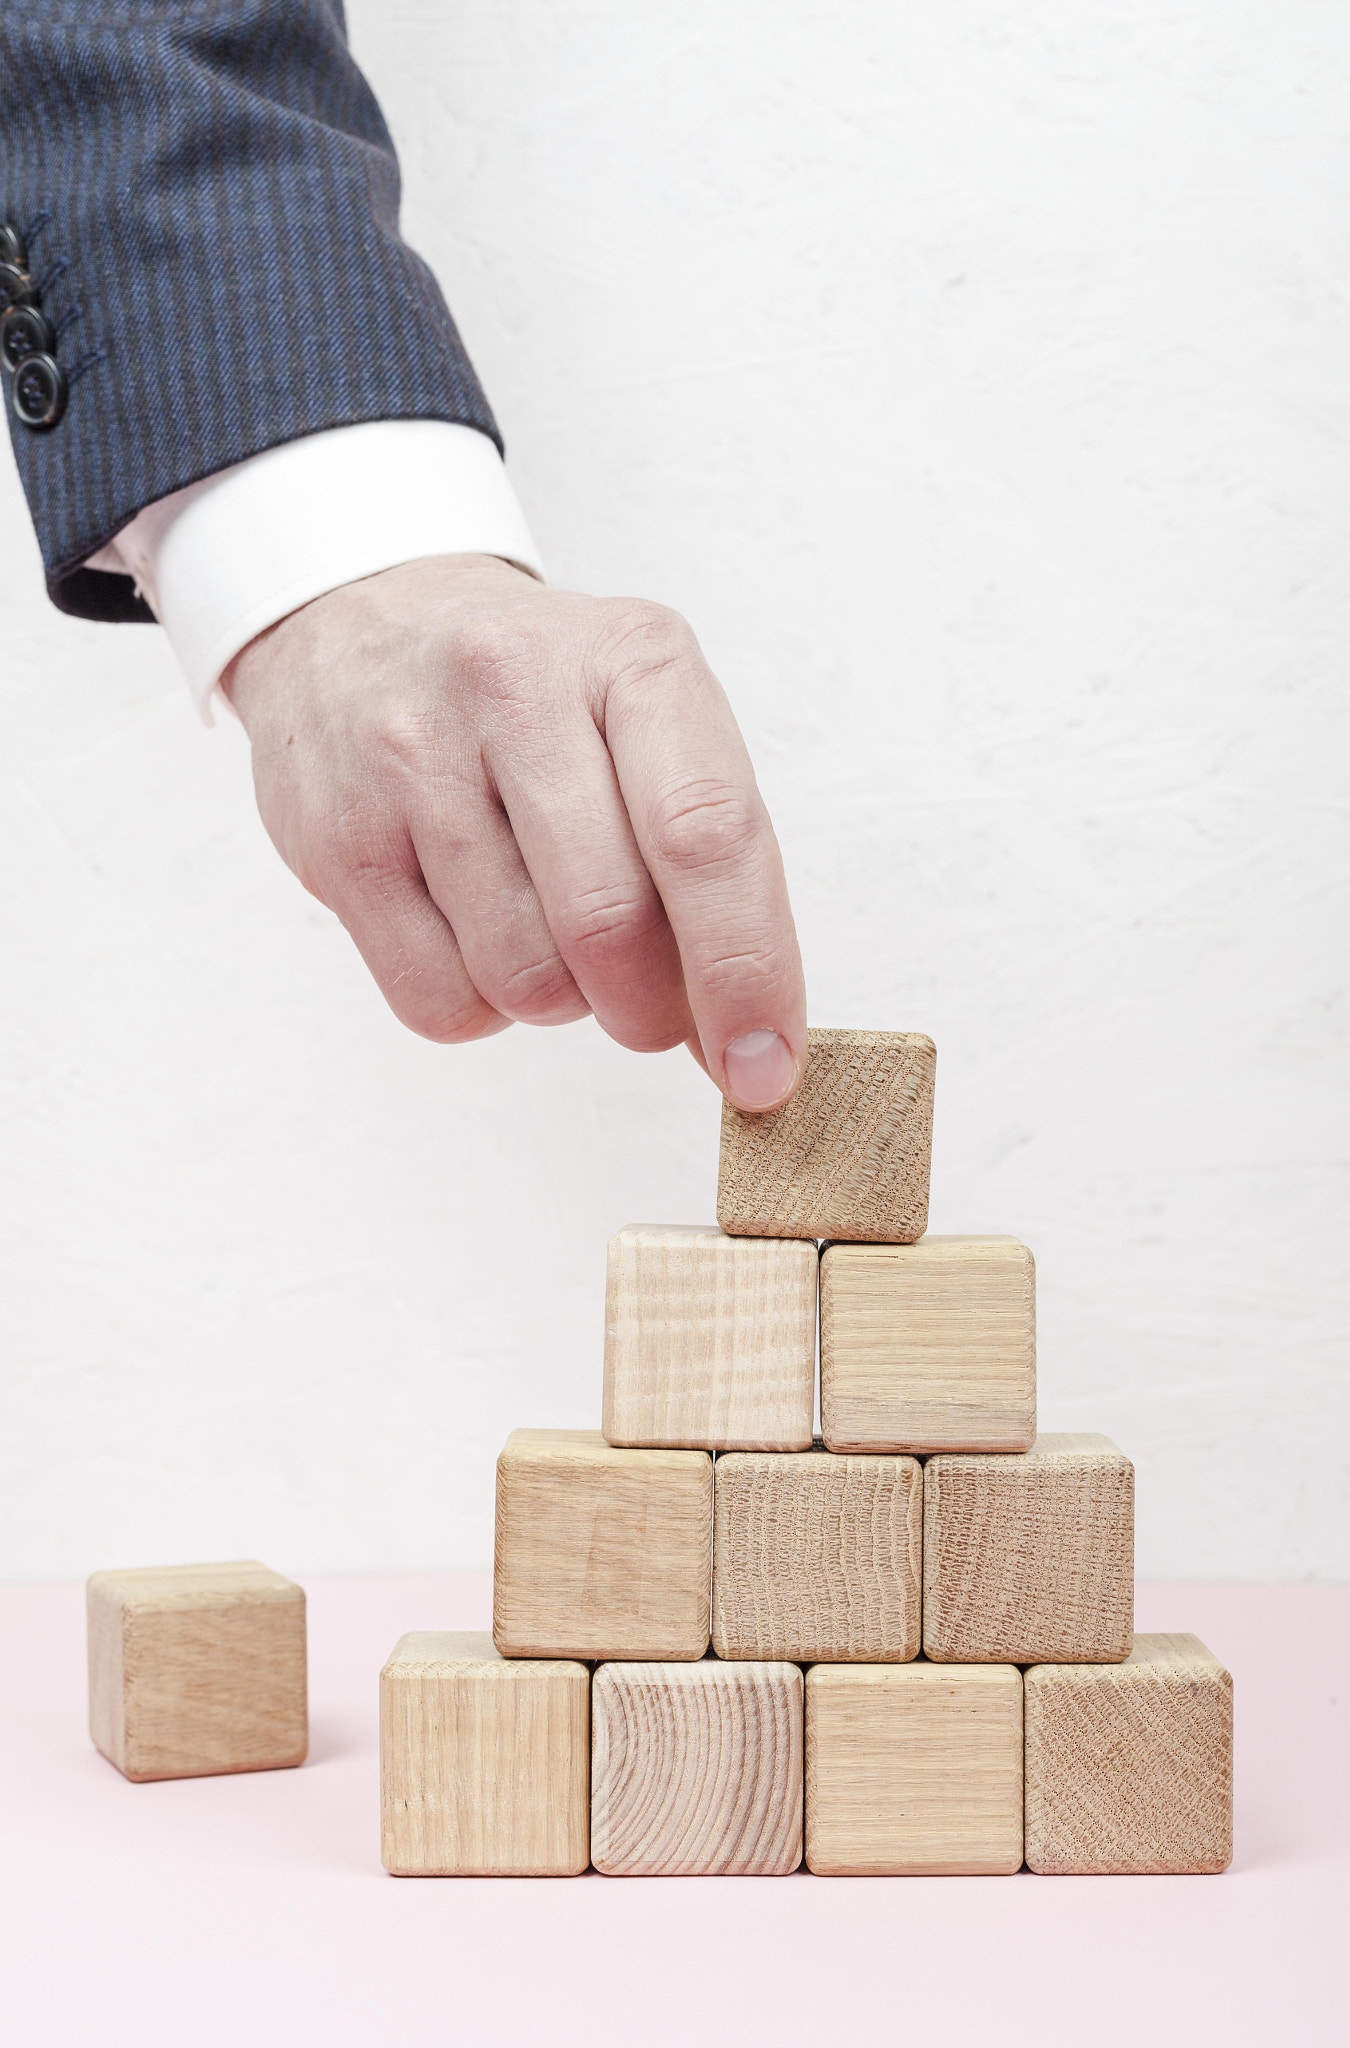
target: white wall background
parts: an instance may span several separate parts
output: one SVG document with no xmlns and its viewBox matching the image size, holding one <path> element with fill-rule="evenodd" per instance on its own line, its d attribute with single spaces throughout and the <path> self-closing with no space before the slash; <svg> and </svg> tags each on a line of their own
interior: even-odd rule
<svg viewBox="0 0 1350 2048">
<path fill-rule="evenodd" d="M 1140 1570 L 1161 1577 L 1334 1577 L 1347 1572 L 1347 668 L 1350 664 L 1350 18 L 1338 0 L 947 0 L 943 7 L 801 0 L 358 0 L 351 26 L 404 151 L 408 231 L 439 271 L 509 436 L 515 477 L 557 581 L 658 595 L 689 614 L 741 713 L 787 853 L 817 1021 L 928 1029 L 940 1046 L 933 1226 L 1021 1233 L 1040 1260 L 1043 1425 L 1108 1429 L 1138 1461 Z M 336 923 L 298 890 L 255 822 L 241 735 L 199 730 L 155 632 L 82 626 L 51 613 L 8 458 L 0 489 L 4 558 L 0 1258 L 0 1571 L 45 1576 L 161 1559 L 260 1554 L 285 1569 L 479 1565 L 490 1556 L 492 1458 L 510 1426 L 598 1419 L 604 1240 L 624 1220 L 708 1218 L 715 1191 L 716 1101 L 685 1055 L 629 1056 L 588 1025 L 438 1050 L 393 1023 Z"/>
</svg>

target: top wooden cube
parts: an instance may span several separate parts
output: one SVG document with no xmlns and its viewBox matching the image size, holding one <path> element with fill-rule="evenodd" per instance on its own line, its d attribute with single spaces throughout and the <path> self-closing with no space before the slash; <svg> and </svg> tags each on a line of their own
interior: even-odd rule
<svg viewBox="0 0 1350 2048">
<path fill-rule="evenodd" d="M 728 1236 L 717 1227 L 629 1226 L 610 1240 L 608 1259 L 602 1433 L 612 1446 L 788 1451 L 810 1447 L 813 1429 L 818 1258 L 813 1243 Z"/>
<path fill-rule="evenodd" d="M 815 1029 L 809 1031 L 806 1067 L 796 1095 L 780 1109 L 752 1115 L 724 1105 L 717 1214 L 723 1229 L 732 1235 L 911 1244 L 924 1234 L 927 1218 L 936 1052 L 932 1040 L 921 1034 Z"/>
</svg>

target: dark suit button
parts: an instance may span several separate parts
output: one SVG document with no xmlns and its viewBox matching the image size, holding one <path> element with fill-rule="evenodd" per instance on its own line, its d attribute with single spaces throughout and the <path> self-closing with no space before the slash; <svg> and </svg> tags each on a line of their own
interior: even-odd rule
<svg viewBox="0 0 1350 2048">
<path fill-rule="evenodd" d="M 55 351 L 55 334 L 50 322 L 36 305 L 11 305 L 0 320 L 0 356 L 6 368 L 13 370 L 24 357 L 36 354 L 52 355 Z"/>
<path fill-rule="evenodd" d="M 35 297 L 30 277 L 18 265 L 5 261 L 0 261 L 0 315 L 12 305 L 31 303 Z"/>
<path fill-rule="evenodd" d="M 0 223 L 0 262 L 12 264 L 21 269 L 26 269 L 26 253 L 17 229 L 11 223 Z"/>
<path fill-rule="evenodd" d="M 58 421 L 65 408 L 68 390 L 66 377 L 51 355 L 40 353 L 23 358 L 15 368 L 11 398 L 14 412 L 21 423 L 32 428 L 50 427 Z"/>
</svg>

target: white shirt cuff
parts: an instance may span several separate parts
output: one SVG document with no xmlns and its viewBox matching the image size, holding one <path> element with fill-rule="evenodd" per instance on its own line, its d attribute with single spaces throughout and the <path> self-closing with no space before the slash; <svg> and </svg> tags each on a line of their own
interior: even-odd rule
<svg viewBox="0 0 1350 2048">
<path fill-rule="evenodd" d="M 540 557 L 495 445 L 475 428 L 437 420 L 375 420 L 321 432 L 272 448 L 144 508 L 87 566 L 130 575 L 166 630 L 194 698 L 205 717 L 214 688 L 233 657 L 265 628 L 326 591 L 407 561 L 440 554 L 476 553 L 500 557 L 543 579 Z"/>
</svg>

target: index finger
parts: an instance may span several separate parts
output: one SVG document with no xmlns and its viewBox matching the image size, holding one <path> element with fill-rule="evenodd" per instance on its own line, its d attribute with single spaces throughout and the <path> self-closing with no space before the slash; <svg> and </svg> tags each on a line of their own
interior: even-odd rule
<svg viewBox="0 0 1350 2048">
<path fill-rule="evenodd" d="M 708 1072 L 736 1107 L 754 1111 L 776 1107 L 794 1091 L 806 1056 L 806 1005 L 803 973 L 781 855 L 746 748 L 725 695 L 682 622 L 660 613 L 653 638 L 664 643 L 661 659 L 636 660 L 611 683 L 605 695 L 604 731 L 638 846 L 662 901 L 680 953 L 688 998 Z"/>
</svg>

